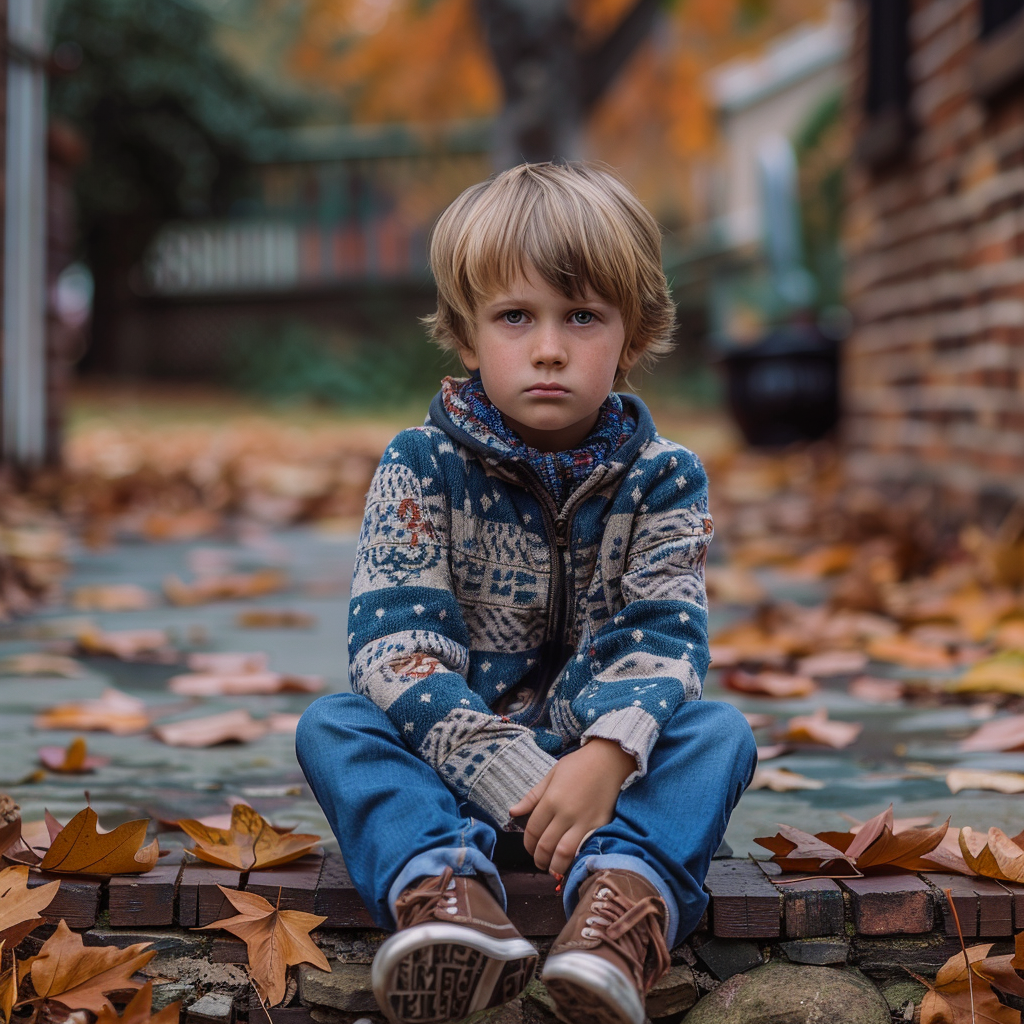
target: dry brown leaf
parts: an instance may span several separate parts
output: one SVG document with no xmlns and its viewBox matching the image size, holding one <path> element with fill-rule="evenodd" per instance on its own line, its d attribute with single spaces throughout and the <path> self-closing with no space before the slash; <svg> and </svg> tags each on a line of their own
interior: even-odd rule
<svg viewBox="0 0 1024 1024">
<path fill-rule="evenodd" d="M 1024 833 L 1011 838 L 999 829 L 994 827 L 990 828 L 986 836 L 967 827 L 960 830 L 959 843 L 963 857 L 972 870 L 983 876 L 1024 883 Z"/>
<path fill-rule="evenodd" d="M 325 921 L 326 917 L 290 910 L 279 910 L 259 895 L 218 886 L 225 898 L 240 912 L 237 916 L 216 921 L 207 926 L 205 930 L 221 928 L 242 939 L 247 945 L 250 975 L 262 1001 L 271 1006 L 281 1003 L 285 996 L 287 966 L 308 963 L 328 973 L 331 969 L 324 955 L 311 939 L 309 933 Z"/>
<path fill-rule="evenodd" d="M 859 699 L 874 703 L 896 703 L 903 699 L 905 691 L 905 684 L 897 680 L 875 677 L 863 676 L 851 681 L 846 690 L 850 695 Z"/>
<path fill-rule="evenodd" d="M 907 636 L 891 636 L 872 639 L 868 643 L 866 649 L 870 657 L 878 661 L 898 664 L 909 668 L 943 670 L 954 667 L 955 661 L 944 647 L 923 643 Z"/>
<path fill-rule="evenodd" d="M 827 709 L 819 708 L 813 714 L 804 716 L 793 716 L 780 734 L 780 739 L 790 742 L 819 744 L 837 749 L 846 747 L 855 741 L 863 729 L 863 724 L 832 720 L 828 719 Z"/>
<path fill-rule="evenodd" d="M 40 748 L 37 753 L 42 764 L 51 771 L 68 774 L 77 774 L 91 772 L 110 763 L 110 757 L 88 754 L 85 738 L 77 737 L 65 748 L 54 746 Z"/>
<path fill-rule="evenodd" d="M 0 660 L 0 675 L 9 676 L 31 676 L 69 678 L 78 678 L 85 674 L 84 666 L 71 658 L 61 655 L 39 652 L 34 652 L 16 655 Z"/>
<path fill-rule="evenodd" d="M 760 745 L 756 747 L 758 763 L 784 755 L 791 749 L 787 744 L 779 743 L 780 744 Z"/>
<path fill-rule="evenodd" d="M 817 790 L 825 787 L 825 783 L 819 780 L 813 779 L 784 768 L 757 768 L 749 788 L 753 790 L 760 789 L 767 789 L 777 792 L 783 792 L 803 790 Z"/>
<path fill-rule="evenodd" d="M 1007 651 L 988 659 L 977 662 L 961 677 L 949 685 L 952 692 L 998 692 L 1024 696 L 1024 653 L 1013 651 Z"/>
<path fill-rule="evenodd" d="M 239 675 L 268 672 L 269 666 L 269 655 L 264 652 L 196 652 L 188 655 L 186 662 L 189 669 L 195 673 L 226 675 Z"/>
<path fill-rule="evenodd" d="M 190 696 L 217 696 L 228 695 L 235 696 L 272 694 L 288 692 L 315 693 L 323 689 L 323 677 L 310 675 L 295 675 L 272 672 L 251 672 L 237 675 L 192 673 L 175 676 L 168 681 L 168 689 L 177 695 Z"/>
<path fill-rule="evenodd" d="M 320 840 L 320 835 L 280 834 L 252 808 L 244 804 L 236 804 L 232 810 L 231 826 L 229 830 L 208 827 L 193 819 L 182 819 L 177 826 L 197 843 L 191 852 L 198 857 L 211 863 L 247 871 L 253 868 L 265 868 L 289 862 L 309 853 Z"/>
<path fill-rule="evenodd" d="M 84 947 L 81 935 L 71 932 L 62 919 L 56 930 L 43 945 L 38 955 L 20 964 L 21 972 L 30 974 L 36 996 L 16 1005 L 26 1005 L 49 1001 L 57 1002 L 71 1010 L 88 1010 L 97 1014 L 105 1008 L 112 1012 L 114 1008 L 106 994 L 140 988 L 142 983 L 132 981 L 132 975 L 156 956 L 156 950 L 148 949 L 149 943 L 138 943 L 122 949 L 115 946 Z"/>
<path fill-rule="evenodd" d="M 60 881 L 53 881 L 32 889 L 27 888 L 29 867 L 24 864 L 0 869 L 0 943 L 12 949 L 42 922 L 40 914 L 53 900 L 60 885 Z"/>
<path fill-rule="evenodd" d="M 246 709 L 236 709 L 210 716 L 169 723 L 153 726 L 153 734 L 165 744 L 175 746 L 201 748 L 228 742 L 249 742 L 263 737 L 270 730 L 267 722 L 254 720 Z"/>
<path fill-rule="evenodd" d="M 751 673 L 740 670 L 727 672 L 723 679 L 723 686 L 736 692 L 766 696 L 776 698 L 794 698 L 810 696 L 817 691 L 817 684 L 808 676 L 766 671 L 755 673 Z"/>
<path fill-rule="evenodd" d="M 1024 979 L 1019 972 L 1024 971 L 1024 930 L 1015 936 L 1015 950 L 1013 954 L 985 958 L 972 964 L 975 974 L 991 984 L 999 992 L 1007 993 L 1020 998 L 1024 998 Z"/>
<path fill-rule="evenodd" d="M 74 816 L 55 836 L 51 835 L 50 847 L 39 865 L 41 869 L 59 873 L 79 873 L 104 875 L 141 873 L 152 870 L 159 856 L 158 840 L 143 847 L 149 819 L 142 819 L 125 823 L 108 832 L 98 832 L 98 816 L 91 807 L 87 807 Z"/>
<path fill-rule="evenodd" d="M 807 553 L 789 567 L 789 571 L 796 575 L 815 578 L 839 574 L 850 568 L 858 554 L 858 549 L 852 544 L 840 543 L 819 548 Z"/>
<path fill-rule="evenodd" d="M 959 748 L 964 751 L 1008 751 L 1024 749 L 1024 715 L 1015 715 L 1004 718 L 996 719 L 985 723 L 969 737 L 959 743 Z"/>
<path fill-rule="evenodd" d="M 955 794 L 963 790 L 975 789 L 993 791 L 1008 794 L 1024 792 L 1024 774 L 1018 773 L 968 769 L 955 769 L 946 774 L 947 787 Z"/>
<path fill-rule="evenodd" d="M 800 870 L 794 865 L 803 865 L 807 871 L 818 871 L 837 862 L 847 865 L 849 870 L 856 874 L 854 862 L 841 846 L 836 846 L 831 840 L 837 836 L 842 837 L 839 841 L 848 843 L 852 837 L 845 833 L 823 833 L 812 835 L 788 825 L 779 824 L 777 836 L 756 838 L 755 842 L 773 851 L 773 860 L 784 866 L 783 871 Z"/>
<path fill-rule="evenodd" d="M 41 713 L 34 718 L 33 725 L 38 729 L 89 731 L 108 731 L 117 735 L 127 735 L 145 730 L 150 725 L 150 717 L 143 701 L 113 688 L 106 688 L 100 698 L 57 706 Z"/>
<path fill-rule="evenodd" d="M 104 1006 L 99 1012 L 95 1024 L 178 1024 L 181 1006 L 180 1001 L 169 1004 L 155 1014 L 152 1010 L 152 981 L 147 981 L 136 993 L 125 1009 L 121 1017 Z"/>
<path fill-rule="evenodd" d="M 745 719 L 752 730 L 769 727 L 775 724 L 775 716 L 766 714 L 754 713 L 743 713 Z"/>
<path fill-rule="evenodd" d="M 103 611 L 112 612 L 142 610 L 154 607 L 157 603 L 157 596 L 152 592 L 135 584 L 113 584 L 78 587 L 72 595 L 72 606 L 78 610 L 89 611 Z"/>
<path fill-rule="evenodd" d="M 929 825 L 934 820 L 935 814 L 927 816 L 900 818 L 892 818 L 890 826 L 891 831 L 895 834 Z M 856 835 L 864 829 L 868 822 L 864 822 L 844 812 L 840 812 L 840 817 L 851 823 L 850 832 Z"/>
<path fill-rule="evenodd" d="M 264 720 L 271 732 L 295 735 L 302 714 L 293 713 L 272 713 Z"/>
<path fill-rule="evenodd" d="M 816 678 L 843 675 L 852 675 L 863 671 L 868 663 L 868 658 L 863 652 L 855 650 L 830 650 L 811 655 L 797 661 L 797 674 Z"/>
<path fill-rule="evenodd" d="M 974 965 L 987 957 L 991 944 L 966 948 L 964 953 L 955 953 L 938 972 L 933 983 L 912 972 L 908 972 L 929 989 L 921 1003 L 921 1024 L 1020 1024 L 1020 1012 L 1001 1004 L 989 984 L 974 972 Z M 976 976 L 969 979 L 968 969 Z"/>
<path fill-rule="evenodd" d="M 163 585 L 165 596 L 175 605 L 196 605 L 214 601 L 256 597 L 281 590 L 288 585 L 288 577 L 283 571 L 272 569 L 264 569 L 249 573 L 238 573 L 219 576 L 206 576 L 191 584 L 186 584 L 174 575 L 165 579 Z"/>
<path fill-rule="evenodd" d="M 221 517 L 209 510 L 201 508 L 195 508 L 180 512 L 152 512 L 142 521 L 141 532 L 145 538 L 152 541 L 182 541 L 193 540 L 211 533 L 220 528 Z"/>
<path fill-rule="evenodd" d="M 241 612 L 236 617 L 236 623 L 240 628 L 255 629 L 314 629 L 317 624 L 317 617 L 311 614 L 291 609 L 255 609 Z"/>
<path fill-rule="evenodd" d="M 176 657 L 167 632 L 161 629 L 148 629 L 113 631 L 104 631 L 97 629 L 87 629 L 79 632 L 76 637 L 76 643 L 81 653 L 89 655 L 102 655 L 114 657 L 128 662 L 140 660 L 147 661 L 173 661 Z"/>
</svg>

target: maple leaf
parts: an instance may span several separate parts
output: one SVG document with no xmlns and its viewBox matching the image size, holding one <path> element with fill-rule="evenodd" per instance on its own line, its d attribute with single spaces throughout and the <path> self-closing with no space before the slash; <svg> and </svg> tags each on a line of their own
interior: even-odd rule
<svg viewBox="0 0 1024 1024">
<path fill-rule="evenodd" d="M 817 691 L 817 684 L 809 676 L 788 674 L 779 672 L 760 672 L 755 674 L 736 670 L 728 673 L 723 679 L 723 684 L 726 688 L 739 692 L 779 698 L 792 698 L 809 696 Z"/>
<path fill-rule="evenodd" d="M 156 1013 L 152 1013 L 152 981 L 147 981 L 136 993 L 125 1009 L 121 1017 L 106 1007 L 101 1008 L 97 1016 L 96 1024 L 178 1024 L 180 1013 L 180 1001 L 172 1003 Z"/>
<path fill-rule="evenodd" d="M 279 910 L 259 895 L 218 886 L 225 898 L 239 911 L 239 915 L 211 923 L 206 929 L 221 928 L 244 940 L 247 946 L 251 977 L 263 1002 L 273 1006 L 281 1002 L 286 994 L 286 966 L 307 962 L 329 973 L 331 967 L 325 957 L 309 936 L 309 932 L 324 922 L 326 917 L 290 910 Z"/>
<path fill-rule="evenodd" d="M 791 742 L 805 742 L 829 746 L 837 749 L 847 746 L 856 740 L 863 728 L 863 724 L 838 721 L 830 721 L 825 708 L 819 708 L 812 715 L 796 716 L 790 719 L 784 731 L 780 734 L 779 738 Z"/>
<path fill-rule="evenodd" d="M 125 823 L 106 833 L 97 831 L 98 817 L 92 807 L 87 807 L 74 816 L 67 825 L 51 836 L 50 846 L 39 865 L 40 869 L 60 873 L 111 874 L 141 873 L 151 870 L 159 857 L 158 839 L 143 847 L 149 819 L 142 819 Z"/>
<path fill-rule="evenodd" d="M 15 1005 L 26 1005 L 50 1000 L 61 1004 L 71 1010 L 83 1009 L 98 1013 L 105 1007 L 113 1012 L 113 1006 L 106 993 L 140 988 L 142 983 L 131 980 L 132 976 L 156 955 L 156 950 L 148 949 L 149 943 L 138 943 L 122 949 L 115 946 L 84 947 L 81 935 L 71 932 L 62 918 L 53 934 L 43 945 L 38 955 L 19 964 L 20 975 L 30 974 L 35 996 Z"/>
<path fill-rule="evenodd" d="M 178 827 L 197 843 L 190 852 L 208 862 L 245 871 L 255 868 L 271 867 L 297 859 L 310 851 L 320 840 L 321 836 L 298 834 L 281 835 L 249 805 L 237 804 L 233 807 L 230 829 L 226 830 L 207 826 L 194 819 L 184 819 L 178 822 Z"/>
<path fill-rule="evenodd" d="M 42 747 L 37 752 L 42 764 L 51 771 L 67 774 L 87 773 L 111 763 L 109 757 L 88 754 L 86 741 L 81 737 L 77 737 L 66 748 L 56 747 Z"/>
<path fill-rule="evenodd" d="M 996 827 L 989 828 L 987 836 L 976 832 L 967 826 L 960 830 L 959 840 L 961 851 L 968 866 L 980 875 L 1009 881 L 1024 882 L 1024 832 L 1012 838 Z"/>
<path fill-rule="evenodd" d="M 149 726 L 150 718 L 143 701 L 108 686 L 99 699 L 81 701 L 57 706 L 40 713 L 34 718 L 33 723 L 37 729 L 92 731 L 108 731 L 117 735 L 125 735 L 142 731 Z"/>
<path fill-rule="evenodd" d="M 213 696 L 230 695 L 235 696 L 297 692 L 308 693 L 317 692 L 323 688 L 323 677 L 312 675 L 297 675 L 266 671 L 235 674 L 217 673 L 191 673 L 174 676 L 168 682 L 168 688 L 173 693 L 186 696 Z"/>
<path fill-rule="evenodd" d="M 776 792 L 783 792 L 801 790 L 815 790 L 824 788 L 825 782 L 810 778 L 785 768 L 764 768 L 758 767 L 749 787 L 751 790 L 762 789 L 769 789 Z M 759 747 L 759 758 L 761 757 Z"/>
<path fill-rule="evenodd" d="M 921 1004 L 921 1024 L 1020 1024 L 1020 1012 L 1001 1004 L 991 986 L 981 977 L 968 977 L 969 961 L 971 973 L 977 975 L 973 967 L 987 956 L 992 944 L 968 948 L 950 958 L 937 973 L 934 984 L 913 972 L 907 971 L 928 989 Z"/>
<path fill-rule="evenodd" d="M 958 744 L 961 750 L 970 752 L 1005 751 L 1024 749 L 1024 715 L 1014 715 L 1006 718 L 997 719 L 985 723 L 969 737 Z"/>
<path fill-rule="evenodd" d="M 153 734 L 166 745 L 188 747 L 207 747 L 230 741 L 239 742 L 249 742 L 262 737 L 271 729 L 269 721 L 257 721 L 244 707 L 223 713 L 154 726 Z"/>
<path fill-rule="evenodd" d="M 42 921 L 39 912 L 45 909 L 57 894 L 60 882 L 53 881 L 32 889 L 27 887 L 29 867 L 25 865 L 17 865 L 0 870 L 0 944 L 6 943 L 10 947 L 14 947 Z"/>
<path fill-rule="evenodd" d="M 1015 950 L 1013 954 L 985 958 L 973 964 L 972 968 L 975 974 L 989 983 L 997 990 L 1024 999 L 1024 979 L 1019 972 L 1024 971 L 1024 931 L 1015 935 Z"/>
</svg>

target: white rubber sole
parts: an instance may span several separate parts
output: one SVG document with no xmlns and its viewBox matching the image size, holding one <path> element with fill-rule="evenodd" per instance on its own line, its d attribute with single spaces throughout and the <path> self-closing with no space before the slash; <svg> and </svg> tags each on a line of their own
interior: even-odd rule
<svg viewBox="0 0 1024 1024">
<path fill-rule="evenodd" d="M 644 1024 L 645 1008 L 634 984 L 621 970 L 600 957 L 582 952 L 568 952 L 549 957 L 540 977 L 555 1004 L 557 1016 L 570 1024 Z"/>
<path fill-rule="evenodd" d="M 434 1024 L 462 1020 L 481 1010 L 504 1003 L 519 994 L 533 976 L 538 956 L 536 949 L 524 939 L 496 939 L 466 926 L 441 923 L 427 923 L 397 932 L 384 942 L 375 956 L 371 972 L 372 986 L 377 1003 L 392 1024 Z"/>
</svg>

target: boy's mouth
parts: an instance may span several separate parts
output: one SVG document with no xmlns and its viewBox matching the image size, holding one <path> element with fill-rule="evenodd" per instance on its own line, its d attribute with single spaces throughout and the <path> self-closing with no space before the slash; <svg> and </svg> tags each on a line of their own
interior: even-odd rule
<svg viewBox="0 0 1024 1024">
<path fill-rule="evenodd" d="M 543 382 L 532 385 L 527 391 L 528 394 L 549 397 L 554 397 L 568 394 L 568 389 L 561 385 L 554 383 L 546 383 Z"/>
</svg>

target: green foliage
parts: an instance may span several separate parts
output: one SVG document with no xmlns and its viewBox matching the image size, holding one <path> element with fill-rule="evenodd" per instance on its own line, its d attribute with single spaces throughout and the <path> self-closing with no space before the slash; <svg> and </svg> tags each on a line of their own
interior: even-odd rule
<svg viewBox="0 0 1024 1024">
<path fill-rule="evenodd" d="M 238 193 L 243 179 L 248 138 L 256 128 L 284 122 L 290 113 L 237 71 L 216 46 L 214 19 L 192 0 L 64 0 L 55 25 L 55 53 L 71 71 L 54 79 L 50 91 L 51 114 L 75 126 L 87 142 L 89 157 L 78 178 L 79 219 L 84 233 L 108 218 L 144 218 L 147 222 L 224 211 Z"/>
<path fill-rule="evenodd" d="M 458 362 L 432 345 L 419 330 L 373 341 L 330 338 L 301 322 L 294 321 L 275 325 L 253 327 L 236 335 L 228 359 L 228 382 L 262 399 L 281 402 L 313 402 L 330 406 L 354 408 L 400 407 L 419 400 L 425 404 L 438 388 L 442 376 L 461 373 Z"/>
</svg>

